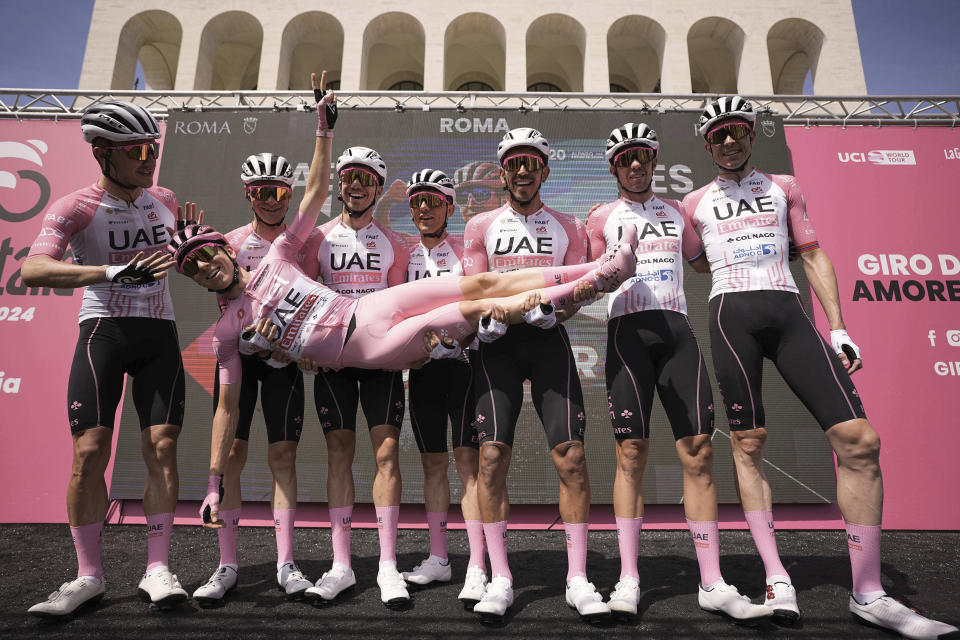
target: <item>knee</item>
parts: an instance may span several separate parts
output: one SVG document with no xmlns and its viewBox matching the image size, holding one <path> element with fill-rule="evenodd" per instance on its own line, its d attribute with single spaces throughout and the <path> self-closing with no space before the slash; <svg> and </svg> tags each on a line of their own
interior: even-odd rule
<svg viewBox="0 0 960 640">
<path fill-rule="evenodd" d="M 296 448 L 292 447 L 274 448 L 272 446 L 268 452 L 268 464 L 274 475 L 291 473 L 295 470 L 296 460 Z"/>
<path fill-rule="evenodd" d="M 160 467 L 167 469 L 175 468 L 176 464 L 176 439 L 169 437 L 162 437 L 155 440 L 152 444 L 152 457 Z"/>
<path fill-rule="evenodd" d="M 355 442 L 353 438 L 346 438 L 333 436 L 326 439 L 328 455 L 328 464 L 331 466 L 350 466 L 353 460 L 355 447 Z M 340 431 L 334 433 L 340 433 Z"/>
<path fill-rule="evenodd" d="M 479 465 L 478 476 L 480 480 L 488 484 L 492 482 L 494 478 L 498 476 L 501 469 L 505 468 L 507 460 L 506 453 L 500 445 L 496 444 L 490 444 L 481 447 L 479 458 Z"/>
<path fill-rule="evenodd" d="M 862 468 L 878 465 L 881 445 L 879 436 L 870 426 L 861 430 L 857 435 L 837 451 L 838 463 L 850 468 Z"/>
<path fill-rule="evenodd" d="M 446 477 L 449 461 L 445 454 L 443 456 L 437 455 L 427 455 L 423 457 L 422 462 L 425 478 L 437 479 Z"/>
<path fill-rule="evenodd" d="M 753 459 L 759 459 L 763 455 L 766 437 L 766 433 L 757 431 L 753 432 L 743 432 L 731 431 L 734 454 Z"/>
<path fill-rule="evenodd" d="M 708 437 L 703 437 L 701 441 L 685 442 L 681 441 L 678 445 L 682 465 L 686 474 L 694 476 L 702 476 L 712 474 L 713 451 L 711 443 Z"/>
<path fill-rule="evenodd" d="M 474 281 L 477 287 L 483 292 L 488 292 L 496 287 L 501 277 L 500 273 L 496 272 L 485 272 L 472 276 L 477 279 Z"/>
<path fill-rule="evenodd" d="M 625 440 L 619 445 L 617 461 L 619 469 L 625 474 L 630 475 L 634 475 L 643 470 L 649 445 L 648 440 Z"/>
<path fill-rule="evenodd" d="M 73 476 L 83 480 L 93 477 L 102 476 L 106 469 L 110 454 L 109 449 L 109 443 L 105 448 L 101 442 L 90 441 L 79 444 L 75 447 L 73 466 Z"/>
<path fill-rule="evenodd" d="M 584 448 L 579 442 L 574 444 L 560 445 L 565 448 L 557 458 L 557 469 L 563 481 L 582 482 L 586 475 L 586 460 Z"/>
<path fill-rule="evenodd" d="M 375 460 L 378 472 L 391 475 L 399 473 L 398 447 L 396 441 L 388 439 L 380 445 L 375 453 Z"/>
</svg>

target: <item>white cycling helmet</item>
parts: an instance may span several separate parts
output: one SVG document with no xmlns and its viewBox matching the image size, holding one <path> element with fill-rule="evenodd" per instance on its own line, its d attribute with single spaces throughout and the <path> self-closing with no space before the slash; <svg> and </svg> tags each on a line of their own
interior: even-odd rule
<svg viewBox="0 0 960 640">
<path fill-rule="evenodd" d="M 452 201 L 456 199 L 456 191 L 450 178 L 443 172 L 439 170 L 424 169 L 413 174 L 407 185 L 406 195 L 409 197 L 418 190 L 425 189 L 432 189 L 441 193 Z"/>
<path fill-rule="evenodd" d="M 549 141 L 537 130 L 532 128 L 522 127 L 511 130 L 505 134 L 498 146 L 497 151 L 498 162 L 502 165 L 504 158 L 510 150 L 520 147 L 529 147 L 535 149 L 543 158 L 545 163 L 549 157 Z"/>
<path fill-rule="evenodd" d="M 258 181 L 277 181 L 292 187 L 294 179 L 292 166 L 285 157 L 267 152 L 249 156 L 244 162 L 241 169 L 241 180 L 245 185 Z"/>
<path fill-rule="evenodd" d="M 745 120 L 753 125 L 755 121 L 756 115 L 750 102 L 739 95 L 722 97 L 708 105 L 700 115 L 697 126 L 699 135 L 706 136 L 716 123 L 727 118 L 739 118 Z"/>
<path fill-rule="evenodd" d="M 91 143 L 98 138 L 104 138 L 113 142 L 125 142 L 146 139 L 160 139 L 159 127 L 154 117 L 144 108 L 129 102 L 117 101 L 108 101 L 90 106 L 84 112 L 81 118 L 81 128 L 83 139 L 87 142 Z"/>
<path fill-rule="evenodd" d="M 606 142 L 605 158 L 612 164 L 615 157 L 622 151 L 629 148 L 642 146 L 652 149 L 655 156 L 658 152 L 659 143 L 656 131 L 642 123 L 627 123 L 612 131 Z"/>
<path fill-rule="evenodd" d="M 337 158 L 335 169 L 338 175 L 346 166 L 362 166 L 371 169 L 378 177 L 381 185 L 384 184 L 387 174 L 387 169 L 385 163 L 379 153 L 372 149 L 360 146 L 346 148 L 341 155 Z"/>
</svg>

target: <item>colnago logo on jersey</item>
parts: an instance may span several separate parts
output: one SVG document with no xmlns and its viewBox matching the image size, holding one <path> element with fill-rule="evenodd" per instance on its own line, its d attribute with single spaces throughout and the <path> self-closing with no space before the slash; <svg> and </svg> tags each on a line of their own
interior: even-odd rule
<svg viewBox="0 0 960 640">
<path fill-rule="evenodd" d="M 357 297 L 386 288 L 388 284 L 388 273 L 395 263 L 401 250 L 406 257 L 406 249 L 397 237 L 381 230 L 373 222 L 358 230 L 351 229 L 338 218 L 319 227 L 324 237 L 317 251 L 321 279 L 328 287 L 348 296 Z"/>
</svg>

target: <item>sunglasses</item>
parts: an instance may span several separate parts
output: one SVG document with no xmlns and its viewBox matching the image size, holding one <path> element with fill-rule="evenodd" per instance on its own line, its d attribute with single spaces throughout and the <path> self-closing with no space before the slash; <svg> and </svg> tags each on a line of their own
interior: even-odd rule
<svg viewBox="0 0 960 640">
<path fill-rule="evenodd" d="M 258 201 L 268 201 L 271 197 L 278 202 L 288 199 L 292 196 L 292 189 L 287 186 L 279 186 L 274 185 L 270 186 L 249 186 L 245 187 L 246 192 L 249 196 Z"/>
<path fill-rule="evenodd" d="M 347 168 L 340 172 L 339 176 L 342 184 L 349 185 L 355 181 L 359 181 L 360 185 L 364 187 L 368 187 L 373 186 L 379 183 L 379 178 L 374 174 L 361 168 Z"/>
<path fill-rule="evenodd" d="M 190 277 L 194 276 L 200 271 L 196 261 L 201 260 L 208 263 L 218 254 L 221 245 L 214 243 L 209 243 L 200 246 L 194 250 L 184 258 L 179 268 L 180 272 Z"/>
<path fill-rule="evenodd" d="M 113 151 L 123 151 L 127 158 L 138 161 L 143 161 L 150 157 L 156 160 L 159 156 L 159 143 L 151 142 L 153 143 L 142 143 L 127 145 L 104 147 Z"/>
<path fill-rule="evenodd" d="M 463 205 L 467 205 L 469 196 L 472 196 L 474 202 L 478 203 L 485 202 L 491 198 L 494 194 L 493 190 L 487 187 L 482 186 L 478 186 L 468 190 L 457 190 L 456 203 Z"/>
<path fill-rule="evenodd" d="M 734 140 L 739 140 L 749 135 L 752 129 L 750 125 L 741 123 L 730 124 L 719 127 L 711 131 L 707 135 L 707 140 L 712 144 L 721 144 L 726 140 L 728 136 Z"/>
<path fill-rule="evenodd" d="M 646 164 L 655 158 L 655 152 L 651 149 L 647 147 L 635 147 L 626 150 L 614 157 L 614 163 L 617 167 L 628 168 L 635 162 L 642 164 Z"/>
<path fill-rule="evenodd" d="M 521 167 L 525 167 L 527 171 L 531 173 L 540 170 L 544 165 L 543 159 L 539 156 L 528 154 L 517 154 L 506 158 L 503 162 L 503 166 L 506 171 L 511 172 L 518 172 Z"/>
<path fill-rule="evenodd" d="M 410 206 L 412 210 L 420 209 L 425 202 L 429 209 L 437 208 L 448 201 L 440 194 L 426 191 L 422 191 L 413 194 L 409 198 Z"/>
</svg>

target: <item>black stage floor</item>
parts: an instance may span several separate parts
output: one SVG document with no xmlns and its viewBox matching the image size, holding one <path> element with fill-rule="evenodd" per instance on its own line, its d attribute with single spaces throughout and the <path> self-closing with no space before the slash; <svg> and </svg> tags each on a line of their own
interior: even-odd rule
<svg viewBox="0 0 960 640">
<path fill-rule="evenodd" d="M 240 583 L 223 608 L 201 610 L 191 601 L 170 612 L 153 611 L 137 597 L 136 588 L 144 566 L 146 544 L 144 526 L 109 525 L 103 533 L 107 598 L 71 621 L 50 623 L 28 616 L 26 610 L 75 574 L 75 556 L 66 525 L 1 525 L 0 530 L 0 638 L 256 638 L 364 638 L 638 638 L 892 638 L 892 634 L 859 625 L 846 610 L 851 572 L 841 531 L 780 531 L 777 536 L 784 562 L 798 591 L 803 618 L 795 628 L 784 628 L 765 623 L 755 628 L 741 627 L 697 608 L 696 590 L 698 573 L 693 546 L 686 531 L 649 531 L 642 533 L 639 565 L 643 595 L 637 620 L 596 627 L 587 625 L 563 601 L 566 558 L 561 531 L 510 531 L 509 548 L 517 599 L 503 626 L 494 629 L 480 624 L 477 615 L 463 610 L 456 598 L 467 562 L 466 532 L 450 531 L 449 544 L 455 579 L 450 583 L 413 592 L 413 604 L 407 611 L 390 611 L 381 604 L 375 580 L 378 558 L 376 529 L 353 530 L 354 568 L 359 579 L 355 591 L 340 602 L 321 608 L 285 600 L 275 587 L 275 544 L 271 527 L 243 527 L 240 542 Z M 927 615 L 955 624 L 960 623 L 960 532 L 885 532 L 883 582 L 889 592 Z M 218 559 L 215 533 L 192 526 L 175 527 L 170 564 L 190 593 L 214 571 Z M 762 566 L 746 531 L 725 531 L 721 533 L 722 567 L 726 580 L 758 602 L 763 588 Z M 614 531 L 591 532 L 588 575 L 606 597 L 619 577 L 619 561 Z M 330 565 L 330 530 L 298 528 L 295 549 L 299 566 L 314 581 Z M 402 530 L 398 541 L 400 569 L 409 569 L 424 556 L 428 538 L 424 530 Z"/>
</svg>

